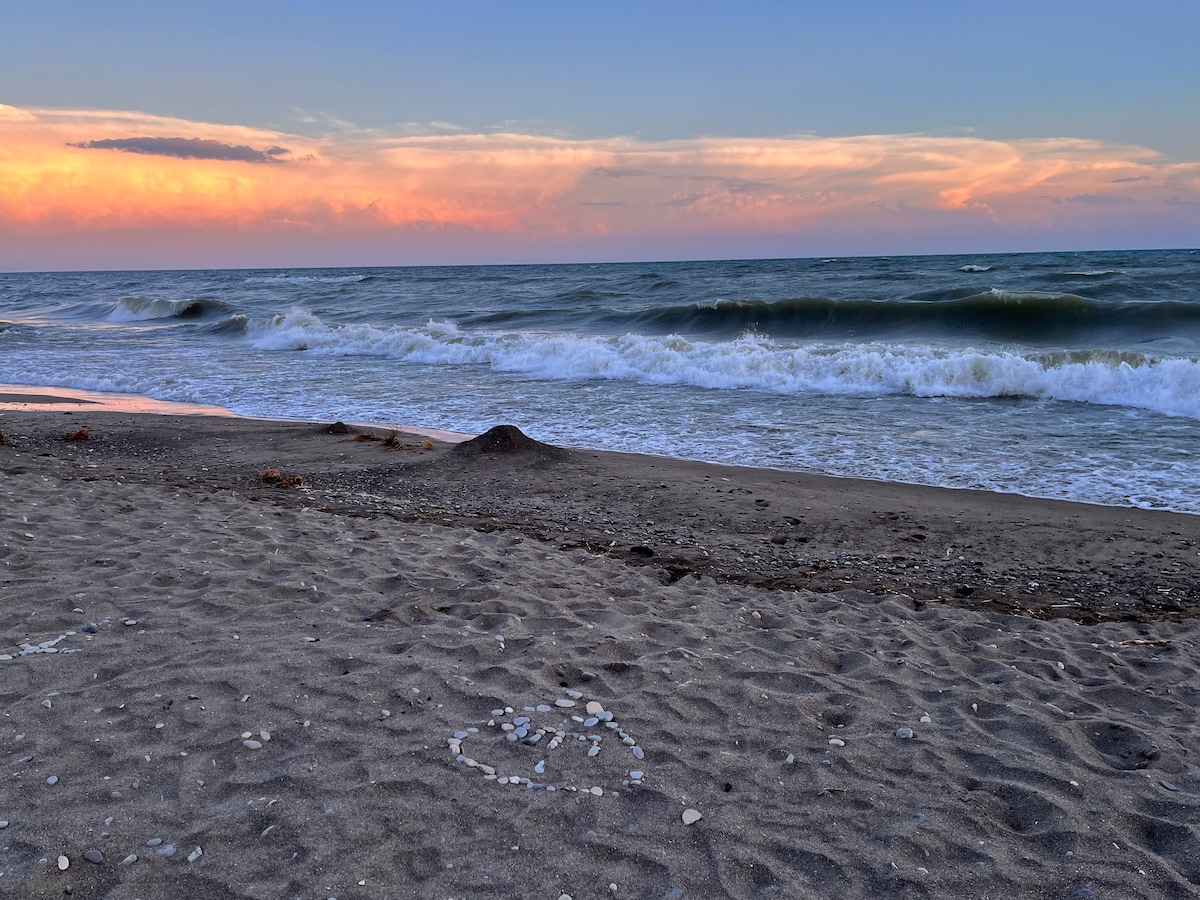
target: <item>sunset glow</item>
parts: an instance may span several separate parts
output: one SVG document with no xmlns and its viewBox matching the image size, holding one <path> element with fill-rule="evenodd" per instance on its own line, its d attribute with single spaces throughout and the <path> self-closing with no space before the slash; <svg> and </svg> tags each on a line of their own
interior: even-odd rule
<svg viewBox="0 0 1200 900">
<path fill-rule="evenodd" d="M 171 234 L 174 265 L 234 265 L 253 249 L 266 262 L 293 266 L 309 247 L 302 239 L 320 239 L 329 246 L 352 241 L 382 264 L 437 260 L 451 246 L 467 261 L 498 242 L 526 257 L 604 255 L 607 247 L 642 245 L 651 256 L 655 241 L 756 236 L 789 238 L 796 254 L 831 252 L 824 234 L 868 235 L 875 243 L 846 241 L 845 254 L 923 235 L 932 239 L 964 232 L 1004 237 L 1011 245 L 1045 231 L 1110 239 L 1132 222 L 1153 222 L 1182 232 L 1200 225 L 1200 163 L 1168 163 L 1151 149 L 1067 137 L 1000 141 L 974 137 L 908 134 L 825 137 L 713 138 L 657 141 L 630 138 L 576 139 L 504 132 L 403 136 L 346 128 L 318 137 L 117 111 L 57 110 L 0 106 L 0 245 L 0 269 L 45 267 L 34 242 L 51 242 L 65 265 L 100 265 L 113 240 L 127 234 Z M 126 251 L 122 265 L 139 261 Z"/>
</svg>

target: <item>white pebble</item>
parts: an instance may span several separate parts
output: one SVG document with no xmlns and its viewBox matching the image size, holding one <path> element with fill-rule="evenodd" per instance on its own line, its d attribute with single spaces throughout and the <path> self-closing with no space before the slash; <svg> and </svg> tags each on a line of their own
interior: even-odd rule
<svg viewBox="0 0 1200 900">
<path fill-rule="evenodd" d="M 835 737 L 831 737 L 828 742 L 830 745 L 838 747 L 845 747 L 845 741 L 841 739 Z"/>
<path fill-rule="evenodd" d="M 602 788 L 598 786 L 594 786 L 590 789 L 590 793 L 595 796 L 602 796 L 604 792 Z"/>
<path fill-rule="evenodd" d="M 189 863 L 193 863 L 203 855 L 203 852 L 201 847 L 198 846 L 188 855 L 187 860 Z"/>
<path fill-rule="evenodd" d="M 59 870 L 65 870 L 69 868 L 70 862 L 68 858 L 64 855 L 60 855 L 57 860 L 57 866 Z"/>
<path fill-rule="evenodd" d="M 914 737 L 914 733 L 913 729 L 906 727 L 901 727 L 896 732 L 896 737 L 903 739 L 910 739 Z"/>
<path fill-rule="evenodd" d="M 702 818 L 702 814 L 698 811 L 692 808 L 688 808 L 682 812 L 682 820 L 684 825 L 691 825 L 698 821 Z"/>
<path fill-rule="evenodd" d="M 593 716 L 597 716 L 605 710 L 603 706 L 600 702 L 592 700 L 586 704 L 586 710 L 589 715 Z"/>
<path fill-rule="evenodd" d="M 46 778 L 46 784 L 52 786 L 57 784 L 59 780 L 57 776 L 53 775 Z"/>
<path fill-rule="evenodd" d="M 575 700 L 581 699 L 584 695 L 582 693 L 576 690 L 567 690 L 565 692 L 568 697 Z"/>
<path fill-rule="evenodd" d="M 559 699 L 555 701 L 555 705 L 561 708 L 569 708 L 575 706 L 575 700 L 571 699 Z"/>
<path fill-rule="evenodd" d="M 930 724 L 932 721 L 931 717 L 927 715 L 920 716 L 920 723 L 925 724 Z"/>
</svg>

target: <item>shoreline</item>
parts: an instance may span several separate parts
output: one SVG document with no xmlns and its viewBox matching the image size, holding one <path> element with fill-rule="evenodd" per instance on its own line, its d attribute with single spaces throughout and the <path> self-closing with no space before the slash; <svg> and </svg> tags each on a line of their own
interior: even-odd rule
<svg viewBox="0 0 1200 900">
<path fill-rule="evenodd" d="M 0 747 L 11 789 L 0 803 L 0 897 L 185 896 L 220 900 L 285 896 L 664 897 L 1082 896 L 1185 897 L 1200 883 L 1200 782 L 1192 755 L 1200 734 L 1200 623 L 1196 623 L 1200 517 L 550 447 L 502 430 L 457 444 L 386 430 L 224 416 L 139 414 L 74 405 L 0 411 L 0 560 Z M 597 703 L 618 728 L 577 715 Z M 537 732 L 511 740 L 525 708 Z"/>
<path fill-rule="evenodd" d="M 467 460 L 449 452 L 466 437 L 428 430 L 349 425 L 360 436 L 382 438 L 394 433 L 399 453 L 381 449 L 382 440 L 355 441 L 329 434 L 321 423 L 209 415 L 199 410 L 183 415 L 51 403 L 41 410 L 0 409 L 0 426 L 11 432 L 7 454 L 22 451 L 22 431 L 31 432 L 27 446 L 66 465 L 86 454 L 89 467 L 111 476 L 255 492 L 260 472 L 272 468 L 296 472 L 306 480 L 302 491 L 271 494 L 275 502 L 427 522 L 513 530 L 565 548 L 585 548 L 678 578 L 689 574 L 758 587 L 828 591 L 846 587 L 968 607 L 987 606 L 1042 618 L 1069 617 L 1084 622 L 1190 617 L 1200 608 L 1200 517 L 1164 511 L 1104 506 L 997 493 L 717 464 L 599 450 L 564 449 L 552 465 L 534 453 L 500 453 Z M 94 423 L 90 440 L 74 444 L 55 439 L 86 423 Z M 419 450 L 427 438 L 437 450 Z"/>
</svg>

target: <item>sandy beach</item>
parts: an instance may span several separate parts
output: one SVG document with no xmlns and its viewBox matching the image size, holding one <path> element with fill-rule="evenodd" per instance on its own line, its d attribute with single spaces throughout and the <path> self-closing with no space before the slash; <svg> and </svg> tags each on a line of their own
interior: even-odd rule
<svg viewBox="0 0 1200 900">
<path fill-rule="evenodd" d="M 1200 779 L 1192 755 L 1200 739 L 1196 611 L 1200 598 L 1200 517 L 543 446 L 503 429 L 460 444 L 416 434 L 309 423 L 116 411 L 47 392 L 47 399 L 0 395 L 0 709 L 5 791 L 0 792 L 0 896 L 140 898 L 812 898 L 1184 898 L 1200 893 Z"/>
</svg>

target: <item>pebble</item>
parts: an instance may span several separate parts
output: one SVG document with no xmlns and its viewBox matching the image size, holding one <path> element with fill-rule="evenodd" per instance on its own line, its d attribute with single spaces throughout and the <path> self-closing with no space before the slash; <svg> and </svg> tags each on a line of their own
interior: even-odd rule
<svg viewBox="0 0 1200 900">
<path fill-rule="evenodd" d="M 146 842 L 146 846 L 152 848 L 157 847 L 163 843 L 163 840 L 160 838 L 151 838 Z"/>
<path fill-rule="evenodd" d="M 252 750 L 258 750 L 262 749 L 263 745 L 260 741 L 251 739 L 242 741 L 245 748 Z"/>
<path fill-rule="evenodd" d="M 555 705 L 561 708 L 567 708 L 574 707 L 576 704 L 574 699 L 559 699 L 555 701 Z"/>
<path fill-rule="evenodd" d="M 682 812 L 682 820 L 684 825 L 691 825 L 698 821 L 702 818 L 702 814 L 698 811 L 692 808 L 688 808 Z"/>
<path fill-rule="evenodd" d="M 64 855 L 60 855 L 57 860 L 57 865 L 58 869 L 64 871 L 69 868 L 70 862 L 68 858 Z"/>
<path fill-rule="evenodd" d="M 1172 783 L 1166 780 L 1160 780 L 1160 785 L 1164 788 L 1169 791 L 1178 791 L 1177 787 Z"/>
<path fill-rule="evenodd" d="M 57 776 L 51 775 L 46 780 L 46 784 L 52 786 L 57 784 L 59 780 Z"/>
<path fill-rule="evenodd" d="M 641 747 L 636 745 L 631 748 L 632 755 L 637 759 L 640 760 L 644 759 L 645 754 Z"/>
<path fill-rule="evenodd" d="M 203 851 L 201 847 L 198 846 L 188 855 L 187 860 L 189 863 L 193 863 L 203 855 Z"/>
<path fill-rule="evenodd" d="M 932 720 L 930 716 L 926 715 L 920 716 L 920 723 L 925 724 L 931 724 Z"/>
<path fill-rule="evenodd" d="M 896 736 L 901 739 L 911 739 L 914 737 L 914 733 L 913 729 L 906 727 L 901 727 L 896 732 Z"/>
<path fill-rule="evenodd" d="M 586 710 L 589 715 L 593 716 L 597 716 L 604 711 L 603 705 L 597 701 L 588 701 L 586 705 Z"/>
<path fill-rule="evenodd" d="M 587 752 L 588 757 L 594 757 L 599 754 L 601 748 L 597 745 L 593 745 Z"/>
<path fill-rule="evenodd" d="M 795 758 L 794 754 L 789 753 L 785 760 L 785 764 L 791 765 L 795 763 Z"/>
<path fill-rule="evenodd" d="M 169 857 L 174 855 L 176 851 L 175 845 L 168 843 L 156 848 L 155 853 L 160 856 Z"/>
<path fill-rule="evenodd" d="M 103 862 L 104 858 L 103 854 L 99 851 L 95 849 L 90 849 L 83 854 L 85 860 L 94 864 L 99 864 Z"/>
<path fill-rule="evenodd" d="M 602 788 L 598 786 L 594 786 L 590 789 L 590 793 L 595 796 L 602 796 L 604 792 Z"/>
<path fill-rule="evenodd" d="M 845 747 L 845 741 L 835 737 L 829 739 L 828 743 L 833 746 L 840 747 Z"/>
<path fill-rule="evenodd" d="M 42 706 L 47 709 L 52 709 L 52 702 L 48 699 L 46 699 L 41 702 Z"/>
<path fill-rule="evenodd" d="M 10 824 L 8 820 L 0 820 L 0 829 L 6 828 Z"/>
<path fill-rule="evenodd" d="M 122 623 L 126 626 L 134 626 L 138 624 L 138 620 L 134 619 L 127 619 Z"/>
<path fill-rule="evenodd" d="M 552 707 L 547 704 L 540 704 L 536 706 L 536 712 L 547 712 L 551 711 Z"/>
<path fill-rule="evenodd" d="M 121 863 L 123 865 L 130 865 L 138 861 L 138 856 L 135 854 L 130 854 L 124 858 Z"/>
<path fill-rule="evenodd" d="M 582 693 L 576 690 L 567 690 L 565 692 L 567 697 L 576 700 L 580 699 L 584 696 Z"/>
<path fill-rule="evenodd" d="M 631 779 L 635 780 L 639 780 L 643 779 L 645 773 L 641 770 L 632 770 L 629 774 Z"/>
</svg>

